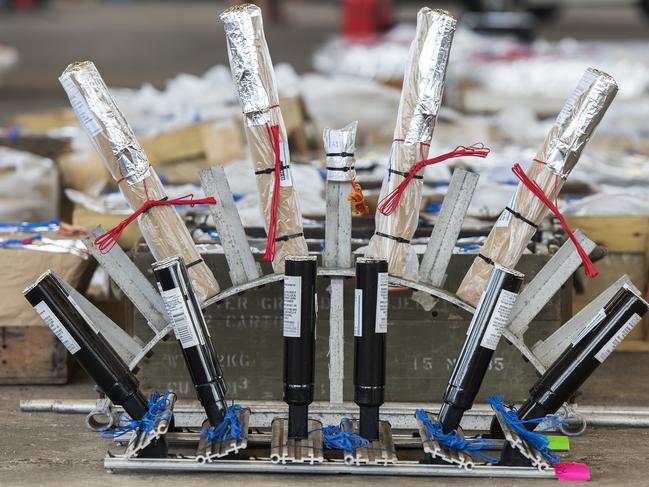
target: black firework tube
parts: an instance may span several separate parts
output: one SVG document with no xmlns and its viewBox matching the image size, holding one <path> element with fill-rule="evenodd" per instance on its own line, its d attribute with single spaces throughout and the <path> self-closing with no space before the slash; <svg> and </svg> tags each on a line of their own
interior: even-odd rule
<svg viewBox="0 0 649 487">
<path fill-rule="evenodd" d="M 313 401 L 315 370 L 315 346 L 317 313 L 316 278 L 317 265 L 316 257 L 288 256 L 285 261 L 283 334 L 284 338 L 284 401 L 289 405 L 288 426 L 288 438 L 301 439 L 308 437 L 308 406 Z"/>
<path fill-rule="evenodd" d="M 379 407 L 383 404 L 386 379 L 386 346 L 388 303 L 388 261 L 369 258 L 358 258 L 356 264 L 356 282 L 354 316 L 354 374 L 355 402 L 360 408 L 359 432 L 362 437 L 371 441 L 379 439 Z"/>
<path fill-rule="evenodd" d="M 469 326 L 465 340 L 448 383 L 438 417 L 444 433 L 449 433 L 458 428 L 465 411 L 471 409 L 481 386 L 503 331 L 508 324 L 512 309 L 523 281 L 523 274 L 496 264 L 490 276 Z"/>
<path fill-rule="evenodd" d="M 219 361 L 213 346 L 202 311 L 188 277 L 187 268 L 181 256 L 153 263 L 153 270 L 168 314 L 173 324 L 173 328 L 196 391 L 197 396 L 206 413 L 211 426 L 216 427 L 223 421 L 227 407 L 225 399 L 227 388 Z"/>
<path fill-rule="evenodd" d="M 127 365 L 108 342 L 95 328 L 83 311 L 76 305 L 55 275 L 49 270 L 24 291 L 24 295 L 46 324 L 64 345 L 81 367 L 95 382 L 100 390 L 116 405 L 121 405 L 131 418 L 137 420 L 142 419 L 148 410 L 146 399 L 139 389 L 138 381 Z"/>
<path fill-rule="evenodd" d="M 530 396 L 518 411 L 519 418 L 524 420 L 539 418 L 555 414 L 565 402 L 569 400 L 643 317 L 649 308 L 649 304 L 628 287 L 623 286 L 607 303 L 582 329 L 567 348 L 554 362 L 539 379 L 530 390 Z M 491 434 L 495 437 L 502 437 L 502 431 L 495 417 L 491 426 Z M 524 426 L 531 431 L 537 427 L 538 423 L 528 423 Z"/>
</svg>

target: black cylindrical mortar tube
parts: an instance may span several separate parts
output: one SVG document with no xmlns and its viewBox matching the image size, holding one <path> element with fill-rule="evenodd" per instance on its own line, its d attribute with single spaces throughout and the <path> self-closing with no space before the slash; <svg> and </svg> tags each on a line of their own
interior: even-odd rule
<svg viewBox="0 0 649 487">
<path fill-rule="evenodd" d="M 470 324 L 464 343 L 449 380 L 438 419 L 441 423 L 443 432 L 448 433 L 458 428 L 465 411 L 471 409 L 478 393 L 502 333 L 509 321 L 511 311 L 523 281 L 524 274 L 495 264 Z"/>
<path fill-rule="evenodd" d="M 25 297 L 47 324 L 63 342 L 84 371 L 94 380 L 100 390 L 116 405 L 121 405 L 130 417 L 137 420 L 141 419 L 148 411 L 146 399 L 140 391 L 138 381 L 127 365 L 102 335 L 96 331 L 85 315 L 76 308 L 68 294 L 53 273 L 48 271 L 24 291 Z"/>
<path fill-rule="evenodd" d="M 571 398 L 590 376 L 604 361 L 613 350 L 644 316 L 649 308 L 648 302 L 624 285 L 616 293 L 592 320 L 584 326 L 581 331 L 568 347 L 543 374 L 530 390 L 530 397 L 518 411 L 519 418 L 524 420 L 535 419 L 555 414 L 563 404 Z M 502 438 L 503 434 L 498 421 L 494 418 L 491 425 L 491 435 L 496 438 Z M 523 426 L 532 431 L 539 425 L 535 423 L 528 423 Z"/>
<path fill-rule="evenodd" d="M 354 373 L 355 403 L 360 407 L 359 432 L 362 437 L 371 441 L 379 439 L 379 407 L 383 404 L 386 379 L 386 347 L 387 325 L 388 271 L 387 261 L 369 258 L 358 258 L 356 264 L 356 277 L 354 347 Z"/>
<path fill-rule="evenodd" d="M 308 406 L 313 402 L 315 371 L 315 348 L 317 303 L 316 288 L 317 260 L 315 256 L 286 257 L 285 264 L 284 291 L 284 320 L 283 325 L 284 347 L 284 401 L 289 405 L 288 424 L 288 438 L 301 439 L 308 437 Z"/>
<path fill-rule="evenodd" d="M 175 333 L 199 400 L 205 411 L 211 426 L 216 427 L 221 423 L 225 415 L 227 405 L 225 400 L 227 389 L 220 364 L 212 343 L 202 311 L 191 285 L 184 260 L 180 256 L 153 263 L 153 271 L 161 292 L 169 317 L 172 321 Z"/>
</svg>

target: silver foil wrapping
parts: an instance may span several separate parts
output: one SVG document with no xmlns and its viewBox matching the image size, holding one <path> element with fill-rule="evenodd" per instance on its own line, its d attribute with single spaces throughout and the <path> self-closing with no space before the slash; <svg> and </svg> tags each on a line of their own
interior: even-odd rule
<svg viewBox="0 0 649 487">
<path fill-rule="evenodd" d="M 355 121 L 340 129 L 325 128 L 323 132 L 323 142 L 326 155 L 327 181 L 349 181 L 354 180 L 356 176 L 354 166 L 355 139 L 358 122 Z"/>
<path fill-rule="evenodd" d="M 409 51 L 400 103 L 390 155 L 388 172 L 384 178 L 379 197 L 379 202 L 393 191 L 404 179 L 404 174 L 409 172 L 416 163 L 427 158 L 429 145 L 442 99 L 447 65 L 457 20 L 444 11 L 422 8 L 418 13 L 416 34 Z M 370 257 L 387 259 L 391 274 L 415 279 L 418 271 L 418 259 L 409 243 L 415 231 L 418 221 L 423 181 L 420 177 L 412 180 L 406 189 L 396 210 L 388 217 L 377 211 L 375 219 L 376 231 L 370 241 L 366 255 Z M 417 176 L 424 175 L 422 169 Z"/>
<path fill-rule="evenodd" d="M 260 199 L 260 206 L 268 234 L 274 209 L 272 204 L 275 176 L 275 158 L 279 157 L 281 169 L 276 219 L 276 230 L 275 251 L 272 263 L 275 272 L 283 274 L 285 257 L 307 255 L 308 250 L 303 233 L 302 220 L 290 172 L 290 158 L 286 130 L 279 105 L 279 97 L 271 58 L 265 38 L 260 7 L 249 4 L 230 8 L 221 15 L 225 28 L 230 63 L 234 82 L 237 88 L 245 119 L 245 131 L 255 172 Z M 279 156 L 276 150 L 273 131 L 278 133 Z"/>
<path fill-rule="evenodd" d="M 551 201 L 555 199 L 569 174 L 575 166 L 586 144 L 614 98 L 618 90 L 615 80 L 610 75 L 589 67 L 566 103 L 546 137 L 544 142 L 526 173 L 528 177 L 539 185 Z M 530 239 L 537 230 L 505 209 L 492 229 L 481 250 L 481 254 L 487 259 L 477 257 L 462 281 L 457 293 L 459 297 L 472 305 L 476 305 L 483 291 L 493 266 L 486 259 L 507 267 L 515 268 Z M 527 187 L 520 183 L 507 206 L 537 226 L 545 218 L 549 210 Z"/>
<path fill-rule="evenodd" d="M 159 200 L 167 196 L 155 170 L 150 165 L 146 155 L 137 141 L 133 132 L 114 101 L 93 62 L 78 62 L 67 67 L 60 79 L 80 122 L 100 156 L 133 210 L 139 208 L 148 200 Z M 190 265 L 189 274 L 198 298 L 202 302 L 218 293 L 219 286 L 211 271 L 202 260 L 186 227 L 176 208 L 169 206 L 158 206 L 150 209 L 138 218 L 140 229 L 155 259 L 161 260 L 181 254 Z"/>
<path fill-rule="evenodd" d="M 245 118 L 245 123 L 249 126 L 262 125 L 271 122 L 270 113 L 271 101 L 264 85 L 263 76 L 272 78 L 272 84 L 275 85 L 273 69 L 264 63 L 266 57 L 270 60 L 270 55 L 265 41 L 260 44 L 259 39 L 255 34 L 254 23 L 262 23 L 261 10 L 254 5 L 246 4 L 227 9 L 220 17 L 224 25 L 227 40 L 230 65 L 232 74 Z M 262 51 L 261 56 L 258 50 Z"/>
</svg>

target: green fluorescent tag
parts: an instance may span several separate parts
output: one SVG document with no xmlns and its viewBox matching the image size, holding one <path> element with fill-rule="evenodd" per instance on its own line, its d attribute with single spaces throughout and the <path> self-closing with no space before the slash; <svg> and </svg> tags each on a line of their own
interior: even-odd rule
<svg viewBox="0 0 649 487">
<path fill-rule="evenodd" d="M 570 451 L 570 446 L 569 437 L 562 435 L 555 435 L 553 436 L 548 436 L 549 444 L 548 449 L 556 451 Z"/>
</svg>

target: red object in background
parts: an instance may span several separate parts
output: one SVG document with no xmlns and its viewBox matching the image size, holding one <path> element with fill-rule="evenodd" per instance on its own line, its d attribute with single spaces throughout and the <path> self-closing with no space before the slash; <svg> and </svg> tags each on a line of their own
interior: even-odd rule
<svg viewBox="0 0 649 487">
<path fill-rule="evenodd" d="M 393 4 L 393 0 L 342 0 L 342 28 L 343 36 L 349 38 L 358 38 L 371 37 L 390 28 L 393 24 L 394 11 Z"/>
<path fill-rule="evenodd" d="M 37 1 L 33 0 L 14 0 L 14 7 L 18 9 L 29 9 L 34 7 Z"/>
</svg>

